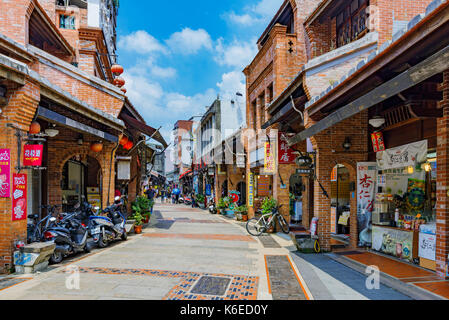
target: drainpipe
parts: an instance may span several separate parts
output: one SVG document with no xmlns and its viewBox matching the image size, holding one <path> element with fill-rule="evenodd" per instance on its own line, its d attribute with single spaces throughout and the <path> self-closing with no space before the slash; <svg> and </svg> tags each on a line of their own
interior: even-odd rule
<svg viewBox="0 0 449 320">
<path fill-rule="evenodd" d="M 110 191 L 112 176 L 112 165 L 114 160 L 113 157 L 114 154 L 119 147 L 120 143 L 118 141 L 116 145 L 114 148 L 111 152 L 110 169 L 109 183 L 108 192 L 108 197 L 107 206 L 111 205 L 110 204 Z"/>
</svg>

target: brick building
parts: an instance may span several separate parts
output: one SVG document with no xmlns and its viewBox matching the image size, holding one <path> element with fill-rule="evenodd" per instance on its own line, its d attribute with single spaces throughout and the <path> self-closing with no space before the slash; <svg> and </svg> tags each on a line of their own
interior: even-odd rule
<svg viewBox="0 0 449 320">
<path fill-rule="evenodd" d="M 128 100 L 122 90 L 115 85 L 111 67 L 115 62 L 115 39 L 108 23 L 90 24 L 97 13 L 97 20 L 103 21 L 99 14 L 115 18 L 117 7 L 115 1 L 87 1 L 81 1 L 27 0 L 11 1 L 1 0 L 0 5 L 0 147 L 4 156 L 1 181 L 3 190 L 0 200 L 0 272 L 8 272 L 12 266 L 12 252 L 17 241 L 27 241 L 27 220 L 24 214 L 39 213 L 41 217 L 47 213 L 41 205 L 61 205 L 60 210 L 70 210 L 74 203 L 83 199 L 105 206 L 113 200 L 116 186 L 116 155 L 129 157 L 131 176 L 138 176 L 139 148 L 130 148 L 149 135 L 166 145 L 158 132 L 145 124 L 143 119 Z M 43 145 L 42 164 L 38 167 L 24 166 L 25 145 Z M 17 181 L 24 181 L 24 173 L 27 181 L 25 192 L 16 193 L 23 196 L 23 201 L 13 209 L 12 185 L 16 174 L 22 174 Z M 129 180 L 125 185 L 131 201 L 139 191 L 139 180 Z M 31 124 L 37 122 L 40 126 L 39 135 L 30 135 Z M 132 142 L 127 151 L 119 143 L 124 135 Z M 108 9 L 95 10 L 95 3 Z"/>
<path fill-rule="evenodd" d="M 247 127 L 255 131 L 248 141 L 247 164 L 247 176 L 251 172 L 256 175 L 256 199 L 254 208 L 258 207 L 257 181 L 261 176 L 264 184 L 269 184 L 269 192 L 258 197 L 275 197 L 284 206 L 281 210 L 284 216 L 289 217 L 288 209 L 294 185 L 300 185 L 297 199 L 302 203 L 302 225 L 308 228 L 313 217 L 320 217 L 320 235 L 323 249 L 331 250 L 333 235 L 341 233 L 351 246 L 357 246 L 358 241 L 357 226 L 357 200 L 349 195 L 356 191 L 351 183 L 357 180 L 357 163 L 370 160 L 370 115 L 368 111 L 361 112 L 315 135 L 311 135 L 290 145 L 293 151 L 314 160 L 314 175 L 309 177 L 301 173 L 297 164 L 278 164 L 274 174 L 263 175 L 265 145 L 268 141 L 274 149 L 282 141 L 291 141 L 288 137 L 303 131 L 313 125 L 329 113 L 326 107 L 315 112 L 313 100 L 325 101 L 324 96 L 355 73 L 364 63 L 386 47 L 416 15 L 424 13 L 431 1 L 349 1 L 325 0 L 321 1 L 285 1 L 259 40 L 259 51 L 253 61 L 244 71 L 247 81 Z M 337 222 L 342 212 L 332 213 L 331 203 L 336 205 L 335 211 L 342 202 L 352 218 L 348 220 L 348 225 L 341 230 Z M 337 169 L 348 183 L 338 185 L 330 176 Z M 275 133 L 271 134 L 274 129 L 280 132 L 281 140 Z M 302 184 L 298 182 L 298 174 L 302 176 Z M 383 75 L 376 80 L 381 84 Z M 264 128 L 267 132 L 256 132 Z M 350 145 L 349 151 L 343 145 Z"/>
</svg>

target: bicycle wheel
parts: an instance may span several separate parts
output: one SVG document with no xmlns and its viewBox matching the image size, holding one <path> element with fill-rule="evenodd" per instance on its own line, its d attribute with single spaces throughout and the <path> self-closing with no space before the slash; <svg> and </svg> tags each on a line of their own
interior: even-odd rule
<svg viewBox="0 0 449 320">
<path fill-rule="evenodd" d="M 282 215 L 278 215 L 278 221 L 282 231 L 286 234 L 289 234 L 289 226 L 287 222 L 283 216 Z"/>
<path fill-rule="evenodd" d="M 265 231 L 265 227 L 263 223 L 261 218 L 253 218 L 247 221 L 246 228 L 249 234 L 255 236 L 259 236 Z"/>
</svg>

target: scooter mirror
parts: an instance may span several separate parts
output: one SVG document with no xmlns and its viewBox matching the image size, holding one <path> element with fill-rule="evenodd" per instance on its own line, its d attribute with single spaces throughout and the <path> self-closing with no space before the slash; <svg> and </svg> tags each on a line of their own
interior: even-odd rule
<svg viewBox="0 0 449 320">
<path fill-rule="evenodd" d="M 121 199 L 120 196 L 118 196 L 114 198 L 115 201 L 119 201 Z"/>
<path fill-rule="evenodd" d="M 57 219 L 55 217 L 51 217 L 53 218 L 50 218 L 50 222 L 55 222 Z"/>
</svg>

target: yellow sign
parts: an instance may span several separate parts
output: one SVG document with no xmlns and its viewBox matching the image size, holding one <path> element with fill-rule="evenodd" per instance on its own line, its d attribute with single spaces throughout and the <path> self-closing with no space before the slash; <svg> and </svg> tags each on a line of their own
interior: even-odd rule
<svg viewBox="0 0 449 320">
<path fill-rule="evenodd" d="M 265 144 L 265 149 L 264 168 L 264 172 L 268 174 L 269 173 L 275 173 L 275 150 L 268 141 Z"/>
</svg>

